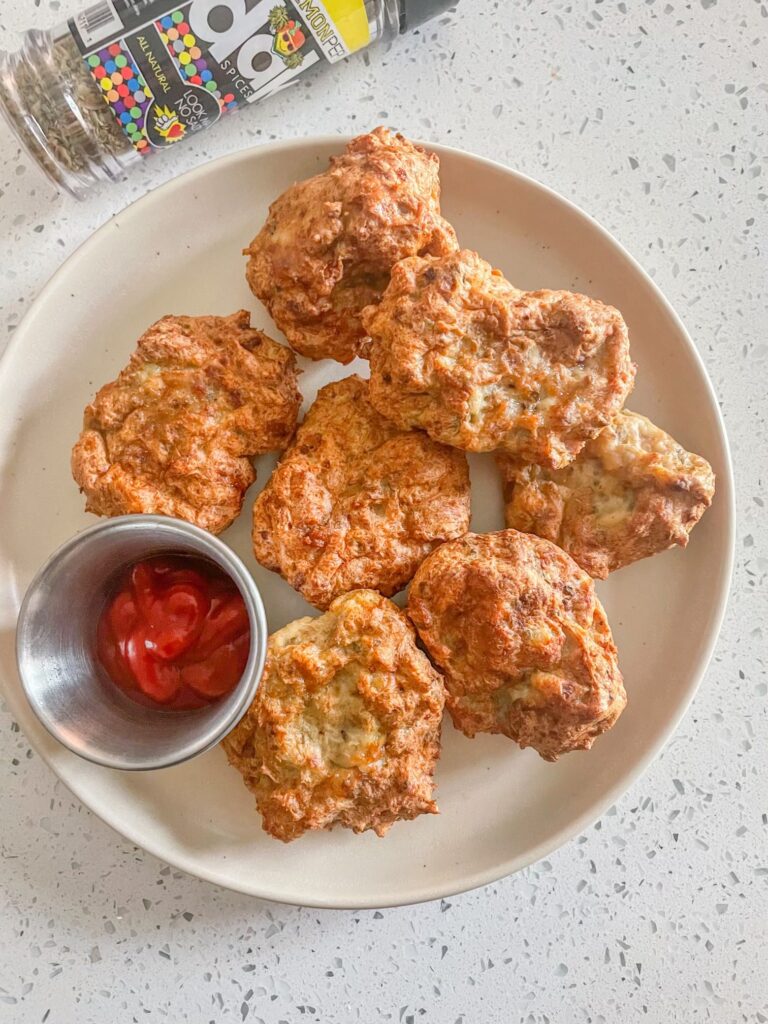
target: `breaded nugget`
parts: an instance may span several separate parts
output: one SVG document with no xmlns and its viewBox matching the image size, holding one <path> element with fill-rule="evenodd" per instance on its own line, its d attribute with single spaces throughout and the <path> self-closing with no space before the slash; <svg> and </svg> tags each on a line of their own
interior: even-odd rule
<svg viewBox="0 0 768 1024">
<path fill-rule="evenodd" d="M 265 672 L 250 710 L 223 743 L 230 761 L 253 793 L 266 831 L 287 843 L 311 829 L 329 829 L 338 823 L 359 833 L 372 828 L 381 837 L 396 820 L 412 819 L 423 813 L 436 813 L 433 775 L 440 748 L 440 726 L 445 694 L 442 679 L 416 644 L 415 635 L 404 613 L 389 600 L 370 590 L 360 590 L 338 597 L 323 616 L 297 620 L 270 636 Z"/>
<path fill-rule="evenodd" d="M 445 253 L 457 247 L 454 230 L 440 215 L 439 161 L 437 156 L 382 127 L 352 140 L 341 155 L 331 158 L 329 170 L 293 185 L 271 205 L 267 222 L 244 253 L 250 257 L 245 274 L 252 291 L 262 301 L 294 349 L 311 359 L 332 358 L 346 364 L 364 351 L 365 333 L 358 316 L 363 307 L 378 301 L 389 281 L 392 265 L 408 255 Z"/>
<path fill-rule="evenodd" d="M 621 407 L 634 382 L 626 325 L 618 311 L 586 296 L 562 291 L 521 292 L 475 253 L 464 249 L 440 258 L 410 258 L 396 265 L 381 304 L 364 310 L 362 320 L 371 336 L 371 400 L 377 409 L 402 427 L 420 427 L 438 441 L 471 451 L 505 450 L 527 460 L 556 468 L 569 462 Z"/>
<path fill-rule="evenodd" d="M 568 552 L 582 568 L 596 578 L 605 578 L 612 571 L 677 544 L 686 547 L 692 529 L 712 501 L 716 482 L 710 465 L 701 457 L 684 450 L 675 440 L 643 416 L 624 410 L 586 446 L 574 462 L 555 472 L 522 463 L 506 455 L 497 455 L 504 482 L 507 526 L 551 540 Z"/>
<path fill-rule="evenodd" d="M 129 513 L 154 513 L 181 517 L 216 534 L 227 528 L 240 512 L 245 491 L 256 478 L 250 457 L 286 447 L 294 431 L 301 402 L 294 354 L 251 326 L 248 312 L 241 311 L 228 317 L 166 316 L 151 326 L 139 340 L 136 350 L 116 380 L 104 386 L 85 410 L 83 430 L 72 452 L 72 473 L 86 497 L 86 510 L 106 517 Z"/>
<path fill-rule="evenodd" d="M 290 447 L 254 504 L 253 541 L 255 556 L 262 565 L 279 573 L 312 604 L 324 610 L 339 595 L 358 588 L 371 588 L 389 597 L 407 584 L 425 557 L 441 542 L 460 536 L 469 529 L 470 509 L 469 475 L 464 453 L 435 443 L 422 432 L 400 429 L 375 411 L 368 400 L 368 383 L 355 375 L 322 388 Z"/>
<path fill-rule="evenodd" d="M 590 748 L 595 738 L 613 726 L 627 702 L 611 632 L 591 578 L 563 551 L 550 542 L 512 529 L 485 535 L 470 534 L 441 546 L 422 564 L 410 587 L 408 612 L 430 656 L 446 675 L 447 705 L 455 726 L 471 737 L 479 732 L 502 733 L 525 747 L 533 746 L 545 760 L 553 761 L 566 752 Z"/>
</svg>

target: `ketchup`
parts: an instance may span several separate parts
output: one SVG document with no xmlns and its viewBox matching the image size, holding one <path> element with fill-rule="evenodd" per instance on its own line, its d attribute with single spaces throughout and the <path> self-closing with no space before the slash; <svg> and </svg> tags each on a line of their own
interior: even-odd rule
<svg viewBox="0 0 768 1024">
<path fill-rule="evenodd" d="M 225 573 L 204 560 L 180 556 L 161 556 L 138 562 L 123 572 L 102 614 L 97 627 L 97 654 L 112 681 L 137 703 L 173 710 L 188 710 L 205 706 L 232 692 L 243 674 L 250 650 L 250 626 L 246 606 L 236 585 Z"/>
</svg>

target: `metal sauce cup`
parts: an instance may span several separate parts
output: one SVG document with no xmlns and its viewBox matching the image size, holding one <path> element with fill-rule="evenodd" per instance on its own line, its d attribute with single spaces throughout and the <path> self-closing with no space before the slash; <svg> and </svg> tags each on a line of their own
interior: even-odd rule
<svg viewBox="0 0 768 1024">
<path fill-rule="evenodd" d="M 98 764 L 124 770 L 156 769 L 178 764 L 214 746 L 236 725 L 254 698 L 263 671 L 268 637 L 265 613 L 258 588 L 243 562 L 225 543 L 200 528 L 174 518 L 150 515 L 130 515 L 106 520 L 77 535 L 55 552 L 30 584 L 20 610 L 16 639 L 17 664 L 26 699 L 46 729 L 74 753 Z M 99 618 L 118 572 L 134 562 L 159 554 L 190 555 L 207 559 L 227 574 L 237 586 L 245 602 L 250 620 L 251 646 L 245 671 L 234 690 L 209 706 L 191 711 L 172 711 L 138 705 L 113 684 L 96 657 L 96 634 Z"/>
</svg>

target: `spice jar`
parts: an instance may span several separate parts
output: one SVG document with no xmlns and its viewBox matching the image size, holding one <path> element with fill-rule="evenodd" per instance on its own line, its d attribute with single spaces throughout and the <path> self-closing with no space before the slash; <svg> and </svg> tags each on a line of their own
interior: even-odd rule
<svg viewBox="0 0 768 1024">
<path fill-rule="evenodd" d="M 98 180 L 121 180 L 130 166 L 210 127 L 233 110 L 284 89 L 309 70 L 334 63 L 375 42 L 387 41 L 455 5 L 458 0 L 255 0 L 99 0 L 54 31 L 29 30 L 18 53 L 0 53 L 0 106 L 26 149 L 57 186 L 80 198 Z"/>
</svg>

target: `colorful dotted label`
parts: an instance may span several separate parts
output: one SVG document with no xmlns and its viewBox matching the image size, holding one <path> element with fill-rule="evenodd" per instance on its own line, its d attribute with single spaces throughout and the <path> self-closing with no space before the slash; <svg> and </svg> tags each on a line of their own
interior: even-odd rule
<svg viewBox="0 0 768 1024">
<path fill-rule="evenodd" d="M 179 71 L 179 75 L 194 85 L 203 87 L 218 100 L 222 112 L 234 109 L 238 106 L 237 97 L 231 92 L 223 92 L 215 78 L 212 66 L 204 55 L 185 18 L 184 10 L 176 10 L 160 19 L 155 23 L 162 40 Z"/>
<path fill-rule="evenodd" d="M 89 55 L 85 60 L 93 77 L 101 89 L 106 100 L 112 108 L 119 123 L 132 143 L 139 152 L 146 154 L 150 149 L 144 126 L 147 111 L 152 98 L 147 92 L 146 83 L 130 55 L 118 41 Z"/>
<path fill-rule="evenodd" d="M 218 8 L 229 12 L 231 22 L 214 29 L 203 15 L 190 17 L 192 0 L 110 0 L 67 22 L 94 80 L 132 145 L 142 154 L 166 148 L 215 124 L 221 116 L 243 105 L 291 86 L 300 74 L 323 61 L 335 62 L 369 41 L 367 17 L 363 0 L 327 0 L 311 4 L 301 0 L 219 0 L 193 0 L 209 13 Z"/>
</svg>

